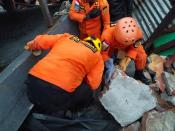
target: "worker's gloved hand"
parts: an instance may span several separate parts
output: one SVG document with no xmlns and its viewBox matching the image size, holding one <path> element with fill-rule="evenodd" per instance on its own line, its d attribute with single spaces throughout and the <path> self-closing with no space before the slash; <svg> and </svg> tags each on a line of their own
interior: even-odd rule
<svg viewBox="0 0 175 131">
<path fill-rule="evenodd" d="M 87 14 L 86 13 L 86 18 L 84 19 L 90 19 L 95 18 L 99 16 L 100 16 L 101 12 L 99 8 L 95 8 L 92 10 Z"/>
<path fill-rule="evenodd" d="M 104 79 L 105 77 L 105 84 L 108 85 L 109 84 L 112 77 L 115 71 L 115 67 L 113 61 L 113 59 L 111 58 L 105 62 L 106 71 L 105 74 Z"/>
<path fill-rule="evenodd" d="M 36 46 L 34 42 L 34 40 L 31 41 L 30 41 L 25 45 L 24 49 L 32 51 L 33 50 L 35 50 Z"/>
<path fill-rule="evenodd" d="M 119 64 L 120 68 L 124 71 L 126 71 L 126 69 L 128 65 L 131 60 L 131 58 L 126 56 L 127 57 L 125 57 L 121 60 Z"/>
<path fill-rule="evenodd" d="M 41 50 L 36 50 L 36 45 L 33 39 L 32 41 L 30 41 L 25 45 L 24 49 L 30 51 L 31 51 L 34 56 L 38 56 L 41 55 L 42 51 L 41 53 Z"/>
</svg>

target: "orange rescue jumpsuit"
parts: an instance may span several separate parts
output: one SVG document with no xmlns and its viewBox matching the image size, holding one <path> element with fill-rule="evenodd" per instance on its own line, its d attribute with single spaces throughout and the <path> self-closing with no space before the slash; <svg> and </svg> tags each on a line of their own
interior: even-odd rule
<svg viewBox="0 0 175 131">
<path fill-rule="evenodd" d="M 47 49 L 51 49 L 49 53 L 32 68 L 29 72 L 29 74 L 30 74 L 41 79 L 57 86 L 63 89 L 68 92 L 72 92 L 81 84 L 85 77 L 86 82 L 90 85 L 91 89 L 94 90 L 98 88 L 100 84 L 102 77 L 104 67 L 104 63 L 101 54 L 93 46 L 86 42 L 80 40 L 78 37 L 65 33 L 66 34 L 50 35 L 40 35 L 35 38 L 33 43 L 36 50 Z"/>
<path fill-rule="evenodd" d="M 139 70 L 143 70 L 145 67 L 146 63 L 147 55 L 142 45 L 139 45 L 136 49 L 133 45 L 127 46 L 123 44 L 117 42 L 114 37 L 114 33 L 115 27 L 110 27 L 110 28 L 104 31 L 102 35 L 102 41 L 105 41 L 110 47 L 107 51 L 103 52 L 102 53 L 104 61 L 108 60 L 109 58 L 110 53 L 114 52 L 116 50 L 121 50 L 119 49 L 125 50 L 126 53 L 128 57 L 129 57 L 135 61 L 136 69 Z"/>
<path fill-rule="evenodd" d="M 89 3 L 86 3 L 82 0 L 73 0 L 70 10 L 69 16 L 71 20 L 73 20 L 79 22 L 80 38 L 83 39 L 88 36 L 92 35 L 100 39 L 101 37 L 101 32 L 106 29 L 110 27 L 110 21 L 109 6 L 107 1 L 105 0 L 97 0 L 97 2 L 93 2 L 95 3 L 90 7 Z M 85 20 L 86 14 L 92 10 L 94 8 L 98 8 L 95 6 L 98 6 L 100 8 L 101 12 L 101 16 L 96 17 L 96 18 Z M 79 7 L 77 11 L 76 6 L 80 6 Z M 102 28 L 103 26 L 103 30 Z"/>
</svg>

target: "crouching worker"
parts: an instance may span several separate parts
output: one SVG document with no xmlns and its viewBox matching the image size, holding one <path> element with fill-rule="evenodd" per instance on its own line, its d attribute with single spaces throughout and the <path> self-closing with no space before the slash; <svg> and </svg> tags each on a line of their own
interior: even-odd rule
<svg viewBox="0 0 175 131">
<path fill-rule="evenodd" d="M 105 52 L 103 52 L 103 57 L 105 61 L 105 64 L 107 68 L 105 76 L 106 78 L 106 82 L 108 82 L 114 70 L 114 63 L 112 58 L 109 57 L 115 56 L 115 59 L 117 56 L 119 62 L 118 63 L 123 71 L 127 71 L 126 70 L 128 66 L 131 61 L 134 61 L 136 70 L 135 76 L 143 82 L 143 83 L 148 84 L 149 82 L 149 80 L 144 76 L 143 71 L 146 65 L 147 55 L 141 43 L 142 43 L 143 36 L 142 33 L 141 29 L 135 19 L 134 19 L 130 17 L 126 17 L 121 19 L 116 23 L 116 25 L 110 28 L 103 32 L 102 37 L 103 44 L 104 44 L 108 45 Z M 124 55 L 123 56 L 123 57 L 118 58 L 119 54 L 118 56 L 119 53 Z"/>
<path fill-rule="evenodd" d="M 27 82 L 28 96 L 31 102 L 39 107 L 45 111 L 45 110 L 53 112 L 60 110 L 69 110 L 88 105 L 92 102 L 93 98 L 93 91 L 97 89 L 101 83 L 104 67 L 104 63 L 102 57 L 100 53 L 101 48 L 101 44 L 100 40 L 95 38 L 89 37 L 85 39 L 85 41 L 80 40 L 78 37 L 65 33 L 66 34 L 48 35 L 39 35 L 33 40 L 27 43 L 28 50 L 45 50 L 50 49 L 50 52 L 30 69 Z"/>
</svg>

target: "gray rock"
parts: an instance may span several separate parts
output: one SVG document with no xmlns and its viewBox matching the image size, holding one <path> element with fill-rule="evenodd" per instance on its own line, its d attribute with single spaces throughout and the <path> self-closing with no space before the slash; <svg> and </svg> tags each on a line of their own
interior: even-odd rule
<svg viewBox="0 0 175 131">
<path fill-rule="evenodd" d="M 175 131 L 175 113 L 171 111 L 164 112 L 160 113 L 155 111 L 151 111 L 153 112 L 148 113 L 148 116 L 146 120 L 146 124 L 145 127 L 146 127 L 145 131 Z"/>
<path fill-rule="evenodd" d="M 121 71 L 117 71 L 118 73 L 116 77 L 111 81 L 111 85 L 109 86 L 109 90 L 108 90 L 104 93 L 100 99 L 100 101 L 104 107 L 115 119 L 117 121 L 122 125 L 120 126 L 126 126 L 134 122 L 140 118 L 144 113 L 152 109 L 156 106 L 156 100 L 154 96 L 153 97 L 152 92 L 148 86 L 142 83 L 140 83 L 134 79 L 127 76 L 123 76 Z"/>
</svg>

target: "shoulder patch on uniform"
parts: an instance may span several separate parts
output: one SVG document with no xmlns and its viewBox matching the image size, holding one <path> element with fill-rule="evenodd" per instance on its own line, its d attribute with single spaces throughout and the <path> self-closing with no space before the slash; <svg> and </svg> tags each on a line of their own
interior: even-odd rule
<svg viewBox="0 0 175 131">
<path fill-rule="evenodd" d="M 91 50 L 95 53 L 98 51 L 96 48 L 87 42 L 83 41 L 79 42 L 81 43 Z"/>
<path fill-rule="evenodd" d="M 73 40 L 73 41 L 78 43 L 79 41 L 80 43 L 80 39 L 76 36 L 73 36 L 68 39 L 72 40 Z"/>
<path fill-rule="evenodd" d="M 85 11 L 85 7 L 80 5 L 79 9 Z"/>
<path fill-rule="evenodd" d="M 98 51 L 94 46 L 87 42 L 83 41 L 81 41 L 79 37 L 75 36 L 73 36 L 69 38 L 71 40 L 77 43 L 83 44 L 85 46 L 94 52 L 94 53 Z"/>
<path fill-rule="evenodd" d="M 134 48 L 138 48 L 141 44 L 142 46 L 142 42 L 141 41 L 137 41 L 133 44 Z"/>
<path fill-rule="evenodd" d="M 80 7 L 80 5 L 79 0 L 76 0 L 75 2 L 75 6 L 74 7 L 76 11 L 79 11 Z"/>
</svg>

